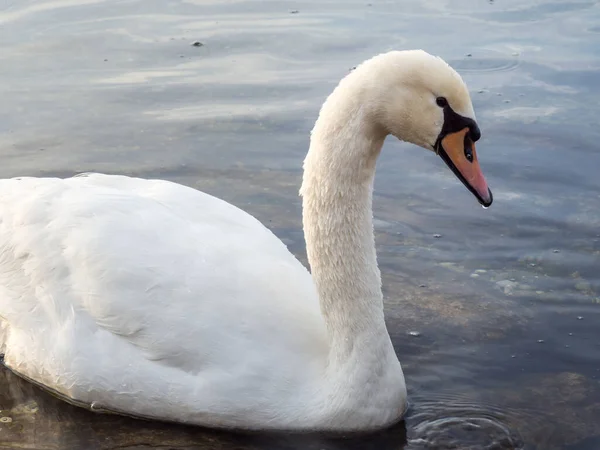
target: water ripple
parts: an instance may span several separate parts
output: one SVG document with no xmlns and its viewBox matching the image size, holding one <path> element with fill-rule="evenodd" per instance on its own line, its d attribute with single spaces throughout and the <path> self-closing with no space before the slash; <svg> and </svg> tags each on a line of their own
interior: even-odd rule
<svg viewBox="0 0 600 450">
<path fill-rule="evenodd" d="M 446 395 L 438 398 L 434 401 L 422 402 L 418 404 L 418 411 L 410 415 L 408 421 L 411 430 L 409 437 L 407 450 L 428 449 L 444 450 L 448 449 L 475 450 L 518 450 L 523 448 L 523 441 L 518 433 L 510 428 L 511 413 L 490 405 L 482 405 L 464 400 L 456 395 Z"/>
</svg>

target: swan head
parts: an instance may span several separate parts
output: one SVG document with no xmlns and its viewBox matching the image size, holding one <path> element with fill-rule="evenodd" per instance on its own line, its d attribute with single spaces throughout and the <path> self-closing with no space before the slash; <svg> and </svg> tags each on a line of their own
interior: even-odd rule
<svg viewBox="0 0 600 450">
<path fill-rule="evenodd" d="M 374 120 L 383 130 L 385 134 L 391 134 L 404 141 L 410 142 L 438 154 L 484 207 L 491 205 L 493 198 L 479 164 L 475 143 L 481 136 L 468 90 L 460 75 L 440 58 L 419 50 L 395 51 L 379 55 L 367 61 L 357 68 L 354 75 L 365 83 L 370 94 L 362 98 L 371 98 L 371 103 L 367 102 L 367 110 L 374 116 Z"/>
</svg>

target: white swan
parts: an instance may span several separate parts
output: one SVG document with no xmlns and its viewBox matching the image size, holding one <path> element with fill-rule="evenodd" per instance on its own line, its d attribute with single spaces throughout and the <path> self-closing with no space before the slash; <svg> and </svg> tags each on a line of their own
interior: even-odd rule
<svg viewBox="0 0 600 450">
<path fill-rule="evenodd" d="M 171 182 L 96 174 L 68 178 L 19 178 L 0 181 L 0 345 L 6 367 L 71 402 L 96 410 L 213 427 L 302 430 L 368 430 L 386 426 L 401 419 L 407 405 L 405 379 L 385 326 L 380 278 L 374 244 L 371 202 L 376 159 L 388 133 L 438 153 L 485 206 L 493 201 L 479 167 L 473 142 L 480 137 L 468 90 L 458 74 L 440 59 L 421 51 L 396 51 L 373 57 L 348 74 L 325 102 L 312 133 L 302 184 L 303 222 L 312 276 L 274 235 L 253 217 L 220 199 Z"/>
</svg>

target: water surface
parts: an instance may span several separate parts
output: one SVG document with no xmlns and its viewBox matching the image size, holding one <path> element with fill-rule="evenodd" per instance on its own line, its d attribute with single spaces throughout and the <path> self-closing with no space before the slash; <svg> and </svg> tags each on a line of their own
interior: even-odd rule
<svg viewBox="0 0 600 450">
<path fill-rule="evenodd" d="M 321 103 L 342 76 L 367 57 L 392 49 L 422 48 L 451 62 L 468 83 L 483 136 L 478 145 L 481 164 L 496 198 L 491 209 L 484 211 L 437 157 L 388 138 L 378 165 L 374 203 L 379 260 L 382 269 L 389 331 L 406 374 L 412 407 L 404 423 L 366 438 L 226 433 L 90 413 L 59 401 L 4 370 L 0 371 L 0 448 L 57 449 L 301 449 L 540 449 L 597 450 L 600 446 L 600 218 L 599 137 L 600 1 L 487 0 L 354 1 L 62 0 L 19 0 L 0 4 L 0 176 L 73 174 L 84 170 L 167 178 L 212 193 L 250 212 L 268 226 L 305 262 L 298 190 L 309 133 Z"/>
</svg>

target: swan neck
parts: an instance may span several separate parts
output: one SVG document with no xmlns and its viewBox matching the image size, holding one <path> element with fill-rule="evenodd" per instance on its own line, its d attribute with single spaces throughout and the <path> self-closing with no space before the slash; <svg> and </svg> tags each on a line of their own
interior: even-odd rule
<svg viewBox="0 0 600 450">
<path fill-rule="evenodd" d="M 304 163 L 304 173 L 301 194 L 303 198 L 303 222 L 309 262 L 318 293 L 322 312 L 330 339 L 334 358 L 341 362 L 361 345 L 368 346 L 368 351 L 374 352 L 372 339 L 385 346 L 387 351 L 391 346 L 384 321 L 380 271 L 378 267 L 374 242 L 372 214 L 372 193 L 376 162 L 386 135 L 374 127 L 359 102 L 354 103 L 350 100 L 343 102 L 330 97 L 323 107 L 311 136 L 311 145 Z"/>
</svg>

